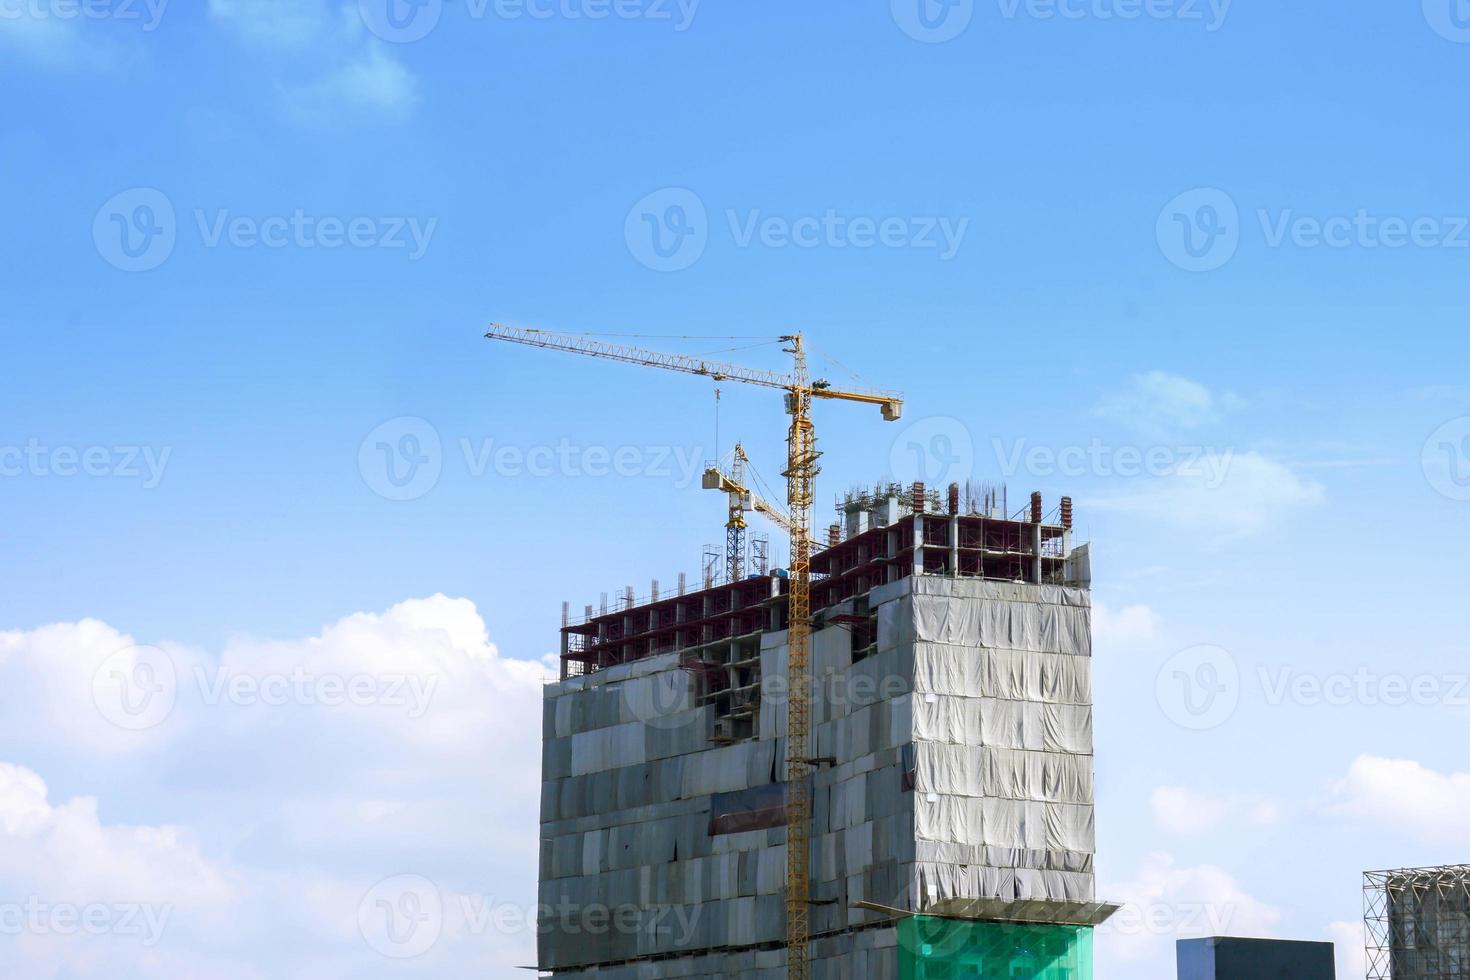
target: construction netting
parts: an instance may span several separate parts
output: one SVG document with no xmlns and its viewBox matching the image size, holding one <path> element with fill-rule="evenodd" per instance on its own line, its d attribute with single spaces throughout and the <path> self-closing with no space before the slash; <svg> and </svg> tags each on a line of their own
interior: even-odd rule
<svg viewBox="0 0 1470 980">
<path fill-rule="evenodd" d="M 1092 980 L 1092 927 L 998 922 L 984 922 L 915 915 L 898 923 L 899 980 Z"/>
</svg>

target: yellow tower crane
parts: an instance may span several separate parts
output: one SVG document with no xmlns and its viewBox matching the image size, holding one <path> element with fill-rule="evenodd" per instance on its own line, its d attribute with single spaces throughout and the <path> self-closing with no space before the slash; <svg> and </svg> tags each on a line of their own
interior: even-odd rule
<svg viewBox="0 0 1470 980">
<path fill-rule="evenodd" d="M 714 362 L 694 356 L 659 352 L 594 340 L 586 336 L 491 324 L 486 338 L 597 357 L 633 364 L 782 390 L 791 420 L 787 440 L 787 502 L 790 555 L 788 603 L 787 902 L 788 977 L 792 980 L 808 980 L 809 970 L 810 842 L 810 802 L 807 778 L 814 764 L 810 750 L 811 530 L 812 510 L 819 455 L 811 415 L 812 399 L 841 400 L 879 406 L 885 421 L 900 419 L 903 399 L 898 393 L 872 390 L 841 390 L 809 376 L 802 335 L 781 335 L 785 353 L 792 355 L 792 371 L 785 373 Z"/>
</svg>

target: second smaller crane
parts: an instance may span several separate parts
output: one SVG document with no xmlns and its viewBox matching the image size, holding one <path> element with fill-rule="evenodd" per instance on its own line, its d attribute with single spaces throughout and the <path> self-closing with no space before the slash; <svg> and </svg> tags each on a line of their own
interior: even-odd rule
<svg viewBox="0 0 1470 980">
<path fill-rule="evenodd" d="M 787 513 L 780 507 L 767 501 L 748 488 L 745 476 L 748 459 L 741 444 L 737 442 L 734 449 L 730 472 L 725 472 L 716 465 L 708 467 L 703 473 L 702 488 L 727 493 L 729 505 L 729 514 L 726 526 L 726 569 L 732 583 L 744 578 L 746 521 L 744 515 L 748 512 L 761 513 L 787 534 L 793 533 L 794 524 Z"/>
</svg>

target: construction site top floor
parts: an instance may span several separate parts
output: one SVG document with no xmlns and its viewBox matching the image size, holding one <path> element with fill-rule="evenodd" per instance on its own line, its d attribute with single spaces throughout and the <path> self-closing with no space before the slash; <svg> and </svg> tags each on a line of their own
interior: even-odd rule
<svg viewBox="0 0 1470 980">
<path fill-rule="evenodd" d="M 895 485 L 848 495 L 840 506 L 841 521 L 827 528 L 825 544 L 811 554 L 811 607 L 817 619 L 839 614 L 861 630 L 866 613 L 864 597 L 874 588 L 912 576 L 935 575 L 1025 583 L 1088 586 L 1090 575 L 1085 547 L 1072 547 L 1073 510 L 1068 497 L 1048 514 L 1038 492 L 1019 513 L 1007 515 L 1003 495 L 993 491 L 981 498 L 963 497 L 957 484 L 942 498 L 917 483 L 908 491 Z M 577 676 L 622 663 L 786 628 L 788 578 L 784 569 L 729 582 L 710 583 L 696 592 L 653 596 L 639 602 L 629 588 L 616 609 L 589 607 L 580 622 L 565 615 L 562 630 L 562 677 Z"/>
</svg>

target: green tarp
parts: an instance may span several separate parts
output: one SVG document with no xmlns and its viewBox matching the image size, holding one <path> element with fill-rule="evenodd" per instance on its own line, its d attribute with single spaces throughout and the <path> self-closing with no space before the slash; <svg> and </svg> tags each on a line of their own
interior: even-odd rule
<svg viewBox="0 0 1470 980">
<path fill-rule="evenodd" d="M 915 916 L 899 921 L 899 980 L 1092 980 L 1092 927 L 1049 925 L 960 920 L 926 916 Z"/>
</svg>

